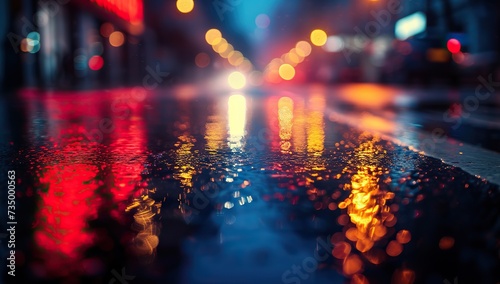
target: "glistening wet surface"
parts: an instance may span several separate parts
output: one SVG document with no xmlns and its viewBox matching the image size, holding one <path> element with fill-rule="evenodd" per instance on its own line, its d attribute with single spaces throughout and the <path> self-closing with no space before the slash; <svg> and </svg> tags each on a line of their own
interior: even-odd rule
<svg viewBox="0 0 500 284">
<path fill-rule="evenodd" d="M 394 283 L 495 283 L 499 280 L 499 187 L 451 166 L 370 133 L 330 121 L 325 113 L 332 103 L 324 92 L 270 94 L 264 98 L 242 93 L 222 94 L 218 96 L 147 94 L 135 89 L 77 94 L 25 92 L 19 99 L 17 107 L 8 114 L 10 139 L 1 154 L 11 161 L 2 167 L 4 171 L 15 169 L 17 179 L 17 280 L 26 283 Z"/>
</svg>

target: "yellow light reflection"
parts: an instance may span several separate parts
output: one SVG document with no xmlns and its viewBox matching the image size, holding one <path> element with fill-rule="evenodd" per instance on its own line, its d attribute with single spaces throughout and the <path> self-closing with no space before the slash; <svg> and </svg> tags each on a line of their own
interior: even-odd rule
<svg viewBox="0 0 500 284">
<path fill-rule="evenodd" d="M 309 100 L 309 115 L 307 121 L 307 151 L 316 155 L 321 155 L 324 149 L 324 121 L 325 99 L 323 94 L 313 94 Z"/>
<path fill-rule="evenodd" d="M 192 164 L 194 157 L 192 150 L 195 140 L 189 133 L 185 133 L 178 137 L 178 142 L 174 145 L 177 147 L 176 152 L 177 157 L 176 161 L 176 165 L 173 167 L 178 171 L 174 175 L 181 183 L 184 187 L 192 187 L 192 178 L 196 171 Z"/>
<path fill-rule="evenodd" d="M 408 243 L 411 239 L 410 231 L 404 230 L 399 231 L 396 237 L 397 241 L 393 240 L 387 243 L 385 253 L 379 248 L 375 244 L 384 238 L 387 238 L 390 231 L 388 228 L 392 227 L 396 224 L 397 219 L 391 211 L 391 207 L 387 205 L 387 201 L 394 198 L 394 193 L 385 191 L 380 189 L 379 182 L 380 176 L 388 170 L 377 165 L 385 155 L 385 151 L 379 142 L 380 138 L 371 136 L 367 133 L 362 133 L 359 139 L 361 143 L 354 151 L 354 156 L 351 161 L 354 165 L 354 168 L 348 167 L 344 168 L 344 173 L 352 173 L 351 182 L 344 185 L 344 190 L 350 190 L 349 197 L 338 204 L 338 208 L 342 209 L 346 209 L 350 220 L 354 227 L 348 227 L 345 231 L 345 238 L 356 244 L 355 248 L 360 252 L 364 254 L 367 260 L 374 264 L 380 264 L 387 256 L 397 256 L 404 250 L 402 245 Z"/>
<path fill-rule="evenodd" d="M 160 201 L 156 201 L 149 196 L 150 192 L 154 193 L 157 189 L 149 190 L 145 189 L 141 196 L 134 199 L 132 203 L 127 207 L 126 212 L 136 209 L 134 216 L 134 222 L 131 228 L 138 232 L 133 241 L 133 248 L 136 254 L 143 257 L 148 257 L 152 259 L 155 257 L 156 249 L 159 243 L 160 224 L 153 218 L 159 214 L 162 202 Z"/>
<path fill-rule="evenodd" d="M 247 107 L 246 104 L 246 99 L 243 95 L 239 94 L 235 94 L 230 96 L 228 100 L 228 133 L 229 131 L 228 143 L 230 148 L 233 149 L 241 148 L 242 144 L 242 140 L 245 134 L 246 114 Z"/>
<path fill-rule="evenodd" d="M 292 129 L 292 133 L 293 147 L 295 152 L 304 152 L 306 148 L 306 122 L 307 118 L 305 112 L 305 104 L 303 99 L 298 99 L 298 97 L 295 101 L 295 107 L 294 111 L 295 113 L 294 117 L 294 121 Z"/>
<path fill-rule="evenodd" d="M 194 164 L 196 163 L 194 154 L 192 149 L 196 140 L 191 133 L 190 110 L 185 102 L 182 102 L 179 106 L 185 115 L 180 116 L 178 120 L 175 124 L 176 128 L 177 141 L 174 145 L 175 149 L 174 178 L 180 181 L 181 185 L 189 191 L 192 186 L 192 178 L 196 171 Z"/>
<path fill-rule="evenodd" d="M 205 132 L 206 148 L 209 154 L 216 154 L 218 149 L 220 149 L 223 147 L 225 138 L 226 130 L 225 121 L 222 116 L 218 115 L 213 115 L 208 117 L 205 127 Z"/>
<path fill-rule="evenodd" d="M 281 140 L 280 142 L 281 150 L 284 152 L 289 152 L 291 145 L 290 140 L 292 136 L 293 118 L 293 108 L 294 104 L 292 99 L 288 97 L 283 97 L 279 99 L 278 104 L 279 131 L 279 135 Z"/>
</svg>

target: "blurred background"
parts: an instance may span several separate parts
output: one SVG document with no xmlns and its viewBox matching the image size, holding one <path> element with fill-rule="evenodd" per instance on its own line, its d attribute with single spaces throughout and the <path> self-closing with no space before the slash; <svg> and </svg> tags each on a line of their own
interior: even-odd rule
<svg viewBox="0 0 500 284">
<path fill-rule="evenodd" d="M 16 171 L 15 216 L 0 201 L 0 220 L 15 220 L 17 241 L 14 254 L 0 245 L 0 255 L 15 255 L 17 279 L 4 272 L 5 283 L 133 283 L 236 283 L 404 283 L 499 283 L 500 275 L 500 188 L 500 0 L 328 0 L 0 0 L 0 172 Z M 306 277 L 297 272 L 297 264 L 307 273 Z"/>
<path fill-rule="evenodd" d="M 492 0 L 352 0 L 285 1 L 281 0 L 252 1 L 234 0 L 190 1 L 130 0 L 124 1 L 102 0 L 24 0 L 1 2 L 0 33 L 2 41 L 0 52 L 0 79 L 4 88 L 36 87 L 51 89 L 91 89 L 144 84 L 153 69 L 170 75 L 170 84 L 206 82 L 229 70 L 237 70 L 245 76 L 250 86 L 289 83 L 300 84 L 314 82 L 329 84 L 352 82 L 372 82 L 388 84 L 425 85 L 444 85 L 477 84 L 477 77 L 489 75 L 499 76 L 500 26 L 500 2 Z"/>
</svg>

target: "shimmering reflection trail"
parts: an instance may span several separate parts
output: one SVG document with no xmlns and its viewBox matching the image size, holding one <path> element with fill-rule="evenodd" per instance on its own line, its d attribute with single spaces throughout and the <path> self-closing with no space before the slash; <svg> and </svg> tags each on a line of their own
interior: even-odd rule
<svg viewBox="0 0 500 284">
<path fill-rule="evenodd" d="M 332 121 L 324 114 L 334 103 L 326 89 L 316 87 L 305 93 L 275 92 L 262 97 L 241 93 L 186 97 L 181 94 L 137 94 L 128 89 L 78 94 L 26 92 L 21 99 L 24 125 L 20 134 L 29 144 L 11 151 L 20 174 L 20 213 L 28 221 L 20 226 L 30 234 L 19 235 L 19 271 L 23 282 L 110 283 L 122 269 L 134 277 L 134 283 L 433 283 L 457 278 L 466 283 L 494 283 L 498 261 L 496 240 L 499 202 L 498 187 L 455 168 L 367 132 L 362 132 Z M 324 260 L 311 262 L 312 257 L 322 249 L 318 238 L 333 245 Z M 390 132 L 394 125 L 366 116 L 364 123 Z"/>
</svg>

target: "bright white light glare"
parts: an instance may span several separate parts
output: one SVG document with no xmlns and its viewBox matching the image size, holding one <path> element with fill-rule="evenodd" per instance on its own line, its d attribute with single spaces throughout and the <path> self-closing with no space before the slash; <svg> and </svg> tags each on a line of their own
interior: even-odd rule
<svg viewBox="0 0 500 284">
<path fill-rule="evenodd" d="M 395 35 L 397 39 L 401 40 L 405 40 L 410 37 L 426 30 L 426 18 L 425 14 L 421 12 L 417 12 L 406 17 L 402 18 L 396 22 L 395 27 Z"/>
<path fill-rule="evenodd" d="M 236 89 L 242 89 L 246 84 L 246 80 L 245 75 L 240 72 L 236 71 L 233 71 L 228 77 L 228 83 L 231 88 Z"/>
<path fill-rule="evenodd" d="M 329 36 L 326 43 L 323 47 L 326 51 L 331 52 L 338 52 L 343 50 L 344 48 L 344 41 L 341 37 L 337 36 Z"/>
<path fill-rule="evenodd" d="M 242 144 L 242 140 L 245 134 L 246 114 L 246 99 L 243 95 L 239 94 L 235 94 L 230 96 L 228 100 L 228 129 L 229 135 L 228 139 L 229 145 L 231 149 L 240 148 Z"/>
</svg>

